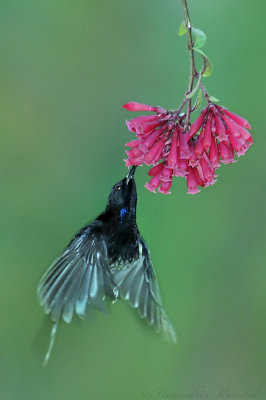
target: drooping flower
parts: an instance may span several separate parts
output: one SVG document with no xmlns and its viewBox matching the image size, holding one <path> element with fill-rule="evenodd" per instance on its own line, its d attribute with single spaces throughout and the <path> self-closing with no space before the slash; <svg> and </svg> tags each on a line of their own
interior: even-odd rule
<svg viewBox="0 0 266 400">
<path fill-rule="evenodd" d="M 234 162 L 234 153 L 240 156 L 244 154 L 253 142 L 251 135 L 246 129 L 252 129 L 247 120 L 220 106 L 210 103 L 201 113 L 187 132 L 184 132 L 184 115 L 179 115 L 177 110 L 168 111 L 161 107 L 155 107 L 134 102 L 130 102 L 122 106 L 130 111 L 150 111 L 156 113 L 152 115 L 139 116 L 127 122 L 129 131 L 136 133 L 137 139 L 125 144 L 132 149 L 125 151 L 129 159 L 125 160 L 127 166 L 134 165 L 153 165 L 148 174 L 153 177 L 144 187 L 153 192 L 158 191 L 165 194 L 169 194 L 173 176 L 181 176 L 186 178 L 189 194 L 199 193 L 199 187 L 209 186 L 216 182 L 215 170 L 220 166 L 220 162 L 226 164 Z"/>
<path fill-rule="evenodd" d="M 247 150 L 253 142 L 251 135 L 246 129 L 252 129 L 247 120 L 233 113 L 222 107 L 211 103 L 204 109 L 185 135 L 190 146 L 194 148 L 193 155 L 189 163 L 191 168 L 187 177 L 188 193 L 196 193 L 195 182 L 197 182 L 197 186 L 208 186 L 214 183 L 214 172 L 220 165 L 220 161 L 224 164 L 230 164 L 234 162 L 234 152 L 239 156 L 244 155 Z"/>
<path fill-rule="evenodd" d="M 150 169 L 148 175 L 152 177 L 149 183 L 146 183 L 145 186 L 147 189 L 155 193 L 155 189 L 159 188 L 158 189 L 159 192 L 165 194 L 171 194 L 170 190 L 172 183 L 173 169 L 166 167 L 165 163 L 162 162 Z"/>
<path fill-rule="evenodd" d="M 247 120 L 233 113 L 222 107 L 211 103 L 206 107 L 192 125 L 190 129 L 186 134 L 187 142 L 191 139 L 195 133 L 200 132 L 196 143 L 195 152 L 197 156 L 201 156 L 204 151 L 209 154 L 211 162 L 215 168 L 217 167 L 219 162 L 218 155 L 223 163 L 225 164 L 234 162 L 234 152 L 239 156 L 244 155 L 253 142 L 251 135 L 246 129 L 251 129 L 251 127 Z"/>
<path fill-rule="evenodd" d="M 134 102 L 130 102 L 122 106 L 130 111 L 151 111 L 156 113 L 153 115 L 137 117 L 127 122 L 128 130 L 135 133 L 138 139 L 125 144 L 132 149 L 126 151 L 128 158 L 125 162 L 127 166 L 134 165 L 141 165 L 143 164 L 156 166 L 149 171 L 149 175 L 152 176 L 151 181 L 144 186 L 153 193 L 158 187 L 158 191 L 165 194 L 169 194 L 173 175 L 178 176 L 185 176 L 187 172 L 188 160 L 191 155 L 191 152 L 183 131 L 182 121 L 183 115 L 178 115 L 177 111 L 168 111 L 160 107 L 154 107 Z"/>
</svg>

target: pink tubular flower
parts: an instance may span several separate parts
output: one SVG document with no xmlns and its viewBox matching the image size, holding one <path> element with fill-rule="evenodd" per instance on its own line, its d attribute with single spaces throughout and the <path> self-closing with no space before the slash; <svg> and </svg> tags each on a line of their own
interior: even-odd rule
<svg viewBox="0 0 266 400">
<path fill-rule="evenodd" d="M 166 194 L 170 194 L 170 189 L 172 184 L 172 180 L 173 170 L 164 166 L 164 163 L 160 163 L 155 166 L 156 167 L 151 168 L 148 174 L 152 177 L 150 181 L 150 182 L 145 184 L 145 187 L 152 192 L 156 193 L 155 189 L 160 188 L 157 190 L 161 193 Z"/>
<path fill-rule="evenodd" d="M 244 155 L 247 150 L 253 142 L 251 135 L 248 131 L 251 127 L 245 119 L 227 110 L 223 107 L 210 103 L 201 113 L 186 133 L 184 131 L 184 115 L 179 115 L 177 110 L 168 111 L 161 107 L 155 107 L 135 102 L 130 102 L 122 106 L 129 111 L 149 111 L 155 114 L 139 116 L 127 122 L 128 130 L 136 134 L 137 140 L 132 140 L 125 145 L 132 149 L 125 151 L 128 157 L 125 161 L 127 166 L 136 165 L 153 165 L 149 172 L 151 179 L 144 187 L 155 193 L 157 188 L 160 193 L 169 194 L 173 176 L 181 176 L 186 178 L 189 194 L 199 193 L 198 187 L 206 187 L 215 183 L 215 170 L 220 166 L 220 162 L 226 164 L 233 163 L 235 153 L 239 156 Z"/>
<path fill-rule="evenodd" d="M 251 135 L 246 129 L 251 129 L 250 124 L 243 118 L 227 110 L 223 107 L 213 104 L 209 104 L 202 112 L 185 135 L 192 152 L 189 162 L 190 169 L 187 177 L 188 193 L 192 194 L 197 193 L 194 187 L 196 181 L 198 186 L 206 187 L 215 183 L 215 177 L 214 172 L 220 165 L 219 160 L 224 164 L 230 164 L 234 162 L 234 152 L 239 156 L 244 155 L 247 150 L 253 142 Z"/>
<path fill-rule="evenodd" d="M 165 111 L 165 110 L 159 107 L 153 107 L 149 105 L 142 104 L 137 102 L 129 102 L 122 106 L 122 107 L 128 110 L 129 111 L 151 111 L 158 112 Z"/>
<path fill-rule="evenodd" d="M 178 115 L 176 111 L 168 111 L 160 107 L 154 107 L 134 102 L 130 102 L 122 106 L 130 111 L 151 111 L 155 113 L 154 115 L 144 116 L 137 117 L 127 122 L 128 131 L 136 133 L 138 140 L 134 140 L 126 144 L 132 149 L 126 151 L 128 158 L 125 162 L 127 166 L 134 165 L 156 165 L 155 169 L 152 167 L 149 173 L 153 178 L 144 186 L 154 193 L 156 188 L 161 193 L 168 194 L 172 183 L 172 175 L 185 176 L 187 173 L 188 160 L 191 155 L 191 152 L 183 131 L 183 128 L 180 122 L 182 118 Z"/>
<path fill-rule="evenodd" d="M 200 115 L 192 125 L 190 129 L 186 134 L 186 138 L 188 143 L 194 135 L 199 131 L 199 135 L 196 139 L 195 154 L 196 152 L 197 157 L 201 157 L 204 151 L 208 154 L 213 168 L 218 168 L 219 158 L 223 164 L 234 162 L 234 152 L 239 156 L 244 155 L 253 142 L 251 135 L 246 129 L 251 129 L 251 127 L 247 120 L 233 113 L 222 107 L 211 103 L 202 111 Z"/>
<path fill-rule="evenodd" d="M 188 169 L 187 181 L 188 191 L 187 193 L 190 194 L 195 194 L 199 192 L 198 185 L 199 185 L 199 181 L 197 180 L 193 170 L 190 166 Z"/>
</svg>

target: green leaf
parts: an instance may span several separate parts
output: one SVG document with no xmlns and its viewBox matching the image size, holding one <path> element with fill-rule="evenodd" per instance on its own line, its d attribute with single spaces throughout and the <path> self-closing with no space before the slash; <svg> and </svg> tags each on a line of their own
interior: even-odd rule
<svg viewBox="0 0 266 400">
<path fill-rule="evenodd" d="M 192 28 L 193 46 L 194 49 L 198 49 L 202 47 L 203 47 L 206 42 L 207 38 L 205 33 L 202 31 L 196 28 Z"/>
<path fill-rule="evenodd" d="M 211 96 L 209 98 L 210 101 L 215 103 L 219 102 L 219 99 L 215 98 L 217 97 Z"/>
<path fill-rule="evenodd" d="M 213 65 L 209 58 L 205 57 L 204 60 L 204 65 L 202 73 L 202 76 L 207 77 L 211 75 L 213 71 Z"/>
<path fill-rule="evenodd" d="M 180 36 L 180 37 L 184 35 L 187 31 L 185 23 L 185 21 L 181 21 L 183 22 L 181 23 L 178 31 L 178 36 Z"/>
<path fill-rule="evenodd" d="M 187 98 L 189 99 L 192 98 L 198 89 L 200 84 L 201 79 L 201 75 L 200 77 L 199 75 L 197 83 L 194 88 L 191 92 L 187 94 Z"/>
<path fill-rule="evenodd" d="M 202 102 L 202 93 L 201 89 L 198 93 L 196 100 L 192 108 L 192 112 L 193 111 L 197 110 L 200 106 Z"/>
<path fill-rule="evenodd" d="M 203 51 L 197 48 L 194 48 L 194 50 L 202 56 L 204 65 L 203 66 L 203 70 L 202 68 L 201 74 L 203 77 L 207 77 L 210 76 L 213 70 L 213 65 L 211 61 L 206 55 Z"/>
</svg>

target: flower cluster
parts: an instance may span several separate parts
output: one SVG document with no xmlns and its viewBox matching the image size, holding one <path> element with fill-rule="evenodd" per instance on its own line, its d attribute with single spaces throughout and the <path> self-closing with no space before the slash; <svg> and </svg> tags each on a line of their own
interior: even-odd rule
<svg viewBox="0 0 266 400">
<path fill-rule="evenodd" d="M 186 140 L 190 143 L 193 148 L 193 157 L 188 164 L 191 166 L 187 177 L 189 193 L 198 193 L 198 186 L 205 187 L 215 182 L 214 177 L 214 172 L 220 165 L 220 161 L 224 164 L 230 164 L 235 162 L 234 157 L 236 152 L 238 157 L 244 154 L 253 142 L 251 135 L 245 128 L 252 129 L 247 120 L 229 111 L 223 107 L 210 103 L 202 112 L 192 125 L 190 129 L 186 134 Z"/>
<path fill-rule="evenodd" d="M 134 165 L 153 165 L 148 174 L 153 178 L 145 185 L 147 189 L 153 192 L 158 188 L 159 193 L 169 194 L 173 176 L 183 176 L 187 179 L 188 193 L 193 194 L 200 192 L 198 187 L 206 187 L 215 183 L 215 170 L 220 166 L 220 162 L 225 164 L 234 162 L 234 152 L 239 156 L 244 154 L 252 143 L 252 138 L 246 128 L 251 129 L 248 121 L 218 105 L 209 103 L 192 125 L 188 131 L 184 132 L 184 115 L 175 111 L 168 111 L 160 107 L 154 107 L 134 102 L 130 102 L 122 106 L 129 111 L 150 111 L 156 113 L 152 115 L 139 116 L 127 122 L 129 131 L 136 133 L 137 139 L 129 142 L 125 145 L 132 148 L 126 152 L 128 158 L 125 162 L 127 166 Z"/>
<path fill-rule="evenodd" d="M 182 117 L 175 111 L 168 111 L 160 107 L 153 107 L 133 102 L 124 105 L 123 107 L 130 111 L 153 111 L 156 115 L 140 116 L 129 121 L 127 121 L 127 125 L 130 132 L 135 132 L 138 139 L 125 144 L 133 149 L 125 152 L 129 158 L 125 161 L 127 166 L 134 165 L 153 165 L 154 167 L 150 169 L 149 174 L 153 178 L 145 185 L 147 189 L 154 192 L 157 187 L 159 192 L 169 194 L 173 176 L 185 176 L 191 152 L 183 131 L 182 122 Z"/>
</svg>

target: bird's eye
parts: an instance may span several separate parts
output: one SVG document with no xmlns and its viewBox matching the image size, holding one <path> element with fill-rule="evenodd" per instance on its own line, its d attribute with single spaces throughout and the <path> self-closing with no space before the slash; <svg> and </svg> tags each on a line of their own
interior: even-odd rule
<svg viewBox="0 0 266 400">
<path fill-rule="evenodd" d="M 120 185 L 116 185 L 115 187 L 115 191 L 119 191 L 121 188 L 121 186 Z"/>
</svg>

